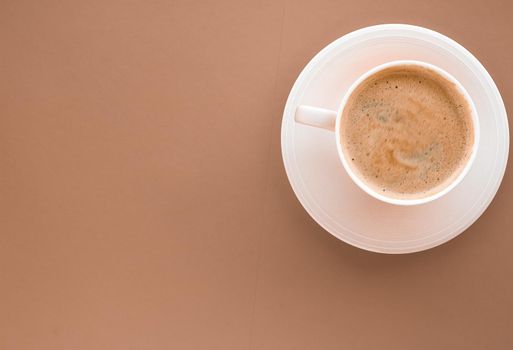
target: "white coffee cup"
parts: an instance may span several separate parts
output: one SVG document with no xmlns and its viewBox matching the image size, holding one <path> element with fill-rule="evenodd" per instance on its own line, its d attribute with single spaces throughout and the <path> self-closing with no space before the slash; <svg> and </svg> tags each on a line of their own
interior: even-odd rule
<svg viewBox="0 0 513 350">
<path fill-rule="evenodd" d="M 466 90 L 454 77 L 445 71 L 438 67 L 424 62 L 411 60 L 397 60 L 374 67 L 359 77 L 349 88 L 343 98 L 337 111 L 311 106 L 301 105 L 297 107 L 295 115 L 295 121 L 299 123 L 325 129 L 331 131 L 335 131 L 336 142 L 339 158 L 345 170 L 353 181 L 365 192 L 375 198 L 384 202 L 397 205 L 417 205 L 427 203 L 439 198 L 453 190 L 462 180 L 469 171 L 475 158 L 479 143 L 480 131 L 477 111 L 473 102 Z M 385 69 L 397 66 L 403 66 L 405 65 L 411 65 L 423 67 L 434 71 L 454 84 L 467 101 L 470 108 L 474 135 L 474 142 L 469 156 L 465 165 L 457 177 L 439 191 L 431 195 L 425 197 L 408 199 L 403 199 L 391 197 L 378 192 L 365 183 L 350 167 L 342 146 L 340 129 L 343 112 L 349 98 L 359 85 L 371 76 Z"/>
</svg>

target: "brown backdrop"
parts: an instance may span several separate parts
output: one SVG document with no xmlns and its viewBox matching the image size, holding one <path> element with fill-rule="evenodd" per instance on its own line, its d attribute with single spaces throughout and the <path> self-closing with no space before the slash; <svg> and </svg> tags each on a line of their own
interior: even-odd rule
<svg viewBox="0 0 513 350">
<path fill-rule="evenodd" d="M 513 3 L 499 0 L 424 1 L 391 0 L 375 5 L 376 0 L 248 1 L 143 1 L 115 0 L 87 1 L 40 1 L 0 0 L 0 349 L 513 349 L 513 179 L 510 165 L 497 197 L 482 217 L 462 235 L 437 249 L 406 256 L 377 255 L 353 248 L 323 231 L 299 205 L 286 179 L 279 148 L 281 114 L 288 92 L 301 69 L 318 50 L 345 33 L 371 24 L 401 22 L 429 27 L 454 38 L 476 55 L 492 74 L 508 107 L 513 103 Z"/>
</svg>

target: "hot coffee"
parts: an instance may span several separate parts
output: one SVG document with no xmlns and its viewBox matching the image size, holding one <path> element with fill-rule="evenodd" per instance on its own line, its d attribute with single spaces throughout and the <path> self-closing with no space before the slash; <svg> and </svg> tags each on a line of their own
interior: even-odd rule
<svg viewBox="0 0 513 350">
<path fill-rule="evenodd" d="M 474 139 L 471 109 L 467 101 L 455 84 L 431 69 L 415 65 L 404 65 L 387 68 L 367 78 L 354 90 L 348 100 L 341 119 L 340 137 L 346 158 L 352 170 L 373 189 L 393 198 L 406 199 L 427 197 L 443 189 L 459 175 L 471 155 Z"/>
</svg>

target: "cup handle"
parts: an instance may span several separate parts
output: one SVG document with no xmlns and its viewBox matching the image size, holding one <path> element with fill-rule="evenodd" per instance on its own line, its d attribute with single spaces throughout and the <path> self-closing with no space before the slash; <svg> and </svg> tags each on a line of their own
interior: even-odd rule
<svg viewBox="0 0 513 350">
<path fill-rule="evenodd" d="M 297 107 L 295 114 L 295 121 L 301 124 L 312 126 L 324 129 L 335 132 L 335 127 L 337 115 L 337 112 L 332 110 L 317 107 L 301 105 Z"/>
</svg>

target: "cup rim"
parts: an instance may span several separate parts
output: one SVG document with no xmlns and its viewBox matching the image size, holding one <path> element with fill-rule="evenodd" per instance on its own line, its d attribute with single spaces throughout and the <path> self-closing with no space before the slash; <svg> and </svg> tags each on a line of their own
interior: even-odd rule
<svg viewBox="0 0 513 350">
<path fill-rule="evenodd" d="M 338 154 L 344 168 L 354 183 L 369 195 L 381 201 L 391 204 L 405 206 L 424 204 L 435 200 L 445 195 L 455 188 L 463 179 L 469 171 L 475 159 L 479 144 L 480 134 L 480 128 L 477 110 L 469 94 L 460 82 L 450 74 L 437 66 L 426 62 L 415 60 L 395 60 L 374 67 L 364 73 L 357 79 L 353 82 L 345 94 L 338 109 L 335 127 L 336 141 Z M 448 185 L 438 192 L 428 196 L 419 198 L 395 198 L 384 195 L 378 192 L 365 183 L 351 168 L 342 148 L 340 131 L 343 112 L 349 98 L 359 85 L 369 77 L 374 74 L 388 68 L 403 65 L 413 65 L 431 69 L 453 83 L 466 100 L 471 110 L 471 116 L 474 134 L 474 141 L 470 155 L 464 167 L 456 178 Z"/>
</svg>

